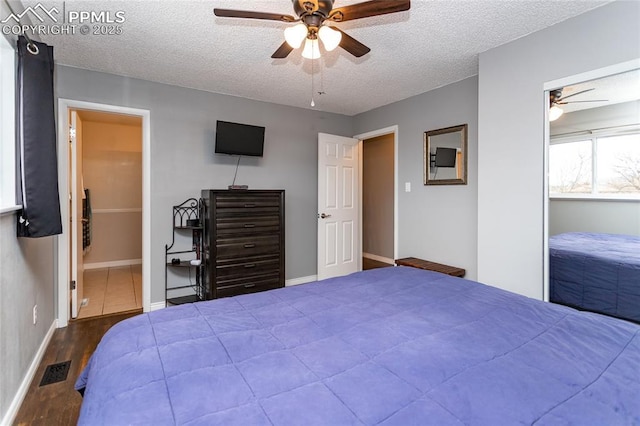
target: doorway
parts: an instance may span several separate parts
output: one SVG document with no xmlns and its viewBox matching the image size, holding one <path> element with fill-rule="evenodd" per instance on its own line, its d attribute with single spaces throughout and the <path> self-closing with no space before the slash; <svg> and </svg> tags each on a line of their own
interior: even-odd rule
<svg viewBox="0 0 640 426">
<path fill-rule="evenodd" d="M 75 314 L 79 318 L 140 309 L 150 311 L 150 229 L 149 111 L 122 107 L 59 99 L 59 142 L 58 169 L 63 223 L 68 226 L 58 238 L 58 327 L 64 327 Z M 68 149 L 65 144 L 79 136 L 82 155 L 76 152 L 76 173 L 71 173 L 74 149 Z M 72 251 L 75 243 L 78 260 L 74 269 Z M 80 130 L 67 126 L 74 116 Z M 68 202 L 75 188 L 78 203 Z M 84 163 L 77 174 L 78 159 Z M 75 213 L 77 226 L 70 226 Z M 80 206 L 80 197 L 84 203 L 73 212 L 73 205 Z M 84 288 L 78 288 L 82 278 L 84 278 Z"/>
<path fill-rule="evenodd" d="M 362 270 L 394 265 L 394 144 L 394 133 L 369 138 L 362 141 L 362 236 Z"/>
<path fill-rule="evenodd" d="M 627 62 L 549 82 L 544 84 L 545 120 L 545 156 L 543 230 L 544 234 L 543 275 L 543 297 L 546 302 L 558 297 L 552 297 L 550 250 L 550 239 L 555 236 L 562 237 L 573 232 L 624 234 L 638 234 L 637 195 L 623 194 L 629 190 L 616 188 L 614 168 L 606 157 L 625 159 L 632 158 L 630 151 L 611 156 L 607 155 L 616 150 L 616 144 L 623 135 L 626 145 L 639 132 L 638 118 L 637 73 L 640 68 L 640 59 Z M 551 106 L 564 110 L 554 117 Z M 628 86 L 627 81 L 633 81 L 636 86 Z M 559 96 L 560 102 L 552 102 Z"/>
<path fill-rule="evenodd" d="M 347 138 L 319 133 L 318 186 L 318 262 L 317 280 L 343 275 L 363 269 L 363 157 L 363 145 L 365 140 L 386 136 L 393 141 L 393 170 L 391 174 L 393 189 L 393 196 L 386 199 L 386 203 L 391 202 L 393 213 L 393 229 L 391 238 L 393 246 L 391 257 L 381 256 L 386 264 L 392 263 L 398 256 L 398 129 L 397 125 Z"/>
<path fill-rule="evenodd" d="M 77 114 L 75 132 L 78 166 L 76 173 L 82 199 L 81 242 L 81 258 L 77 263 L 77 311 L 72 305 L 72 317 L 81 319 L 142 309 L 142 117 L 86 110 L 72 109 L 71 115 Z M 72 235 L 76 228 L 71 226 Z"/>
<path fill-rule="evenodd" d="M 398 125 L 353 136 L 359 140 L 360 162 L 359 191 L 360 195 L 360 217 L 361 253 L 359 270 L 376 268 L 394 264 L 398 256 Z"/>
</svg>

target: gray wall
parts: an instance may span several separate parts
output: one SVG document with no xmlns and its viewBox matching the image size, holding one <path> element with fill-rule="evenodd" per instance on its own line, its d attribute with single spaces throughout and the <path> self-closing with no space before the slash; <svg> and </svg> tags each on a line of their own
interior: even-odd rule
<svg viewBox="0 0 640 426">
<path fill-rule="evenodd" d="M 0 214 L 0 367 L 0 424 L 5 417 L 35 355 L 54 321 L 54 292 L 55 288 L 54 237 L 35 239 L 17 239 L 16 234 L 16 213 Z M 38 304 L 38 323 L 34 326 L 32 320 L 33 305 Z M 4 2 L 0 2 L 0 16 L 7 16 L 9 11 Z M 10 40 L 14 39 L 0 35 Z"/>
<path fill-rule="evenodd" d="M 0 214 L 0 366 L 0 420 L 4 417 L 20 386 L 37 351 L 54 321 L 54 311 L 55 269 L 53 252 L 55 238 L 51 237 L 32 239 L 16 238 L 16 213 Z M 32 318 L 33 307 L 36 303 L 38 307 L 37 325 L 33 325 Z"/>
<path fill-rule="evenodd" d="M 245 184 L 254 189 L 286 189 L 286 279 L 316 275 L 317 153 L 317 136 L 319 132 L 350 136 L 354 134 L 351 117 L 272 104 L 63 66 L 58 66 L 56 77 L 57 96 L 62 98 L 151 110 L 151 303 L 164 301 L 164 245 L 171 242 L 172 207 L 190 197 L 199 197 L 201 188 L 225 189 L 233 180 L 237 157 L 214 154 L 216 120 L 238 122 L 266 127 L 264 153 L 264 158 L 242 158 L 235 184 Z"/>
<path fill-rule="evenodd" d="M 595 200 L 551 199 L 549 206 L 549 235 L 551 236 L 566 232 L 589 232 L 634 235 L 640 236 L 640 202 L 625 200 Z"/>
<path fill-rule="evenodd" d="M 640 2 L 617 1 L 481 54 L 479 60 L 479 74 L 478 133 L 480 149 L 478 160 L 478 280 L 538 299 L 543 297 L 543 205 L 544 113 L 546 102 L 543 87 L 546 82 L 640 58 Z"/>
<path fill-rule="evenodd" d="M 398 257 L 411 256 L 465 268 L 469 279 L 476 279 L 477 237 L 477 204 L 478 172 L 477 105 L 478 77 L 472 77 L 456 83 L 355 116 L 355 129 L 358 134 L 398 125 L 398 168 L 399 214 Z M 423 181 L 423 132 L 458 125 L 468 123 L 468 185 L 440 185 L 424 186 Z M 405 182 L 411 182 L 411 192 L 404 192 Z"/>
<path fill-rule="evenodd" d="M 392 134 L 365 140 L 363 144 L 363 168 L 362 172 L 363 180 L 362 184 L 363 188 L 362 195 L 363 204 L 362 219 L 362 234 L 363 253 L 375 255 L 393 259 L 394 255 L 394 138 Z"/>
</svg>

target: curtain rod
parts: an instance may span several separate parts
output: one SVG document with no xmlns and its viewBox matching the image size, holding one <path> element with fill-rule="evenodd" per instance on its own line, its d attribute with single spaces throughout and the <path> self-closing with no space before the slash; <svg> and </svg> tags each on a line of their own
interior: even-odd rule
<svg viewBox="0 0 640 426">
<path fill-rule="evenodd" d="M 23 30 L 21 35 L 27 40 L 27 49 L 31 54 L 36 55 L 40 52 L 38 47 Z M 4 0 L 4 2 L 7 6 L 12 14 L 16 17 L 18 16 L 13 9 L 9 3 L 8 0 Z M 20 24 L 19 20 L 18 23 Z"/>
</svg>

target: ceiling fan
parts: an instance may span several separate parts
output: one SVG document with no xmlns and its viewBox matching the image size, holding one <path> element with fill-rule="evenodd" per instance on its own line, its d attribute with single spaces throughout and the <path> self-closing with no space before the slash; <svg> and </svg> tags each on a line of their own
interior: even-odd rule
<svg viewBox="0 0 640 426">
<path fill-rule="evenodd" d="M 329 52 L 339 46 L 357 58 L 369 53 L 370 48 L 361 43 L 336 27 L 328 24 L 330 22 L 340 22 L 405 11 L 410 8 L 410 0 L 374 0 L 333 9 L 334 0 L 292 0 L 294 10 L 297 16 L 251 11 L 214 8 L 214 14 L 219 17 L 259 19 L 281 21 L 287 23 L 300 22 L 285 29 L 285 42 L 273 53 L 272 58 L 286 58 L 294 49 L 299 48 L 305 41 L 302 56 L 308 59 L 316 59 L 321 56 L 318 42 L 320 38 L 325 49 Z"/>
<path fill-rule="evenodd" d="M 562 115 L 564 111 L 558 105 L 565 105 L 571 103 L 594 102 L 606 102 L 609 100 L 578 100 L 566 101 L 566 99 L 571 97 L 585 93 L 596 89 L 592 88 L 580 91 L 562 97 L 562 92 L 563 88 L 552 90 L 550 92 L 550 100 L 549 121 L 555 121 Z"/>
</svg>

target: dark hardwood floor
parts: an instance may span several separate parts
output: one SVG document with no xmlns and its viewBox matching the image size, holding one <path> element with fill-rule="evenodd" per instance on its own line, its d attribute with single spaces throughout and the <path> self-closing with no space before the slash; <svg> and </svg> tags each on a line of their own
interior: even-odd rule
<svg viewBox="0 0 640 426">
<path fill-rule="evenodd" d="M 362 262 L 362 270 L 366 270 L 384 267 L 388 267 L 393 266 L 393 265 L 386 263 L 363 257 Z"/>
<path fill-rule="evenodd" d="M 76 425 L 82 400 L 80 394 L 74 390 L 74 383 L 105 332 L 115 324 L 129 317 L 139 314 L 141 310 L 124 313 L 73 321 L 67 327 L 56 329 L 18 413 L 14 425 Z M 39 386 L 47 365 L 68 361 L 69 359 L 71 363 L 66 381 Z"/>
</svg>

